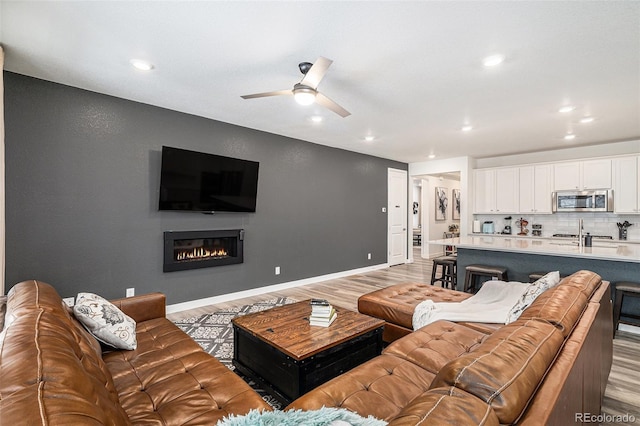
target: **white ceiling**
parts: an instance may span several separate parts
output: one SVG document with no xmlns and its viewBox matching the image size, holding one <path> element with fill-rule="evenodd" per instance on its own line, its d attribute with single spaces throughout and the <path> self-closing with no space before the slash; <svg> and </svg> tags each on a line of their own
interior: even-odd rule
<svg viewBox="0 0 640 426">
<path fill-rule="evenodd" d="M 121 2 L 3 1 L 0 5 L 0 40 L 6 52 L 6 70 L 256 129 L 405 162 L 425 161 L 430 153 L 438 159 L 462 156 L 481 158 L 627 140 L 640 138 L 640 1 L 497 2 L 422 1 L 418 2 L 312 1 Z M 243 100 L 239 95 L 290 88 L 301 79 L 298 62 L 313 62 L 319 55 L 335 60 L 318 89 L 353 113 L 345 119 L 316 105 L 301 107 L 290 96 Z M 498 52 L 506 55 L 505 64 L 490 70 L 482 66 L 482 57 Z M 134 57 L 149 60 L 156 68 L 147 74 L 133 69 L 128 61 Z M 557 109 L 568 102 L 577 107 L 572 113 L 560 114 Z M 592 124 L 579 124 L 579 119 L 586 114 L 597 118 Z M 473 125 L 475 130 L 465 133 L 460 130 L 465 121 Z M 320 125 L 310 121 L 315 113 L 325 117 Z M 569 131 L 577 136 L 570 142 L 562 138 Z M 376 137 L 372 142 L 363 141 L 366 134 Z"/>
</svg>

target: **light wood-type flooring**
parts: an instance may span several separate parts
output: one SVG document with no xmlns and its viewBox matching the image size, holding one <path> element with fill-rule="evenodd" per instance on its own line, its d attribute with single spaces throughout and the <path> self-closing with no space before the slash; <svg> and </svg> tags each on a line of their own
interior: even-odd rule
<svg viewBox="0 0 640 426">
<path fill-rule="evenodd" d="M 324 298 L 339 306 L 357 311 L 357 299 L 361 295 L 377 289 L 404 282 L 430 282 L 432 265 L 431 261 L 420 258 L 419 252 L 414 251 L 415 263 L 396 266 L 380 270 L 274 292 L 170 314 L 168 318 L 174 321 L 239 306 L 250 304 L 273 297 L 287 297 L 299 300 L 310 298 Z M 602 411 L 609 415 L 631 415 L 635 417 L 635 422 L 606 421 L 600 424 L 609 426 L 629 424 L 640 424 L 640 335 L 619 331 L 614 340 L 614 357 Z"/>
</svg>

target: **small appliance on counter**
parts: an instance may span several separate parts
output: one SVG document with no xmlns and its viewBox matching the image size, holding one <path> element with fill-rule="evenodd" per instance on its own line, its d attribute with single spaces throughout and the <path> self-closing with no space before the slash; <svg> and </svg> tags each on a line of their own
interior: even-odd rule
<svg viewBox="0 0 640 426">
<path fill-rule="evenodd" d="M 503 234 L 507 235 L 511 235 L 512 234 L 512 230 L 511 223 L 512 218 L 511 216 L 503 218 L 507 221 L 508 224 L 504 226 L 502 233 Z"/>
<path fill-rule="evenodd" d="M 627 240 L 627 231 L 628 227 L 634 225 L 627 221 L 623 222 L 625 223 L 617 223 L 617 225 L 619 229 L 619 239 L 622 240 Z"/>
<path fill-rule="evenodd" d="M 532 235 L 535 236 L 542 236 L 542 225 L 540 224 L 532 224 Z"/>
<path fill-rule="evenodd" d="M 473 233 L 480 233 L 482 232 L 482 228 L 481 223 L 479 220 L 474 220 L 473 223 Z"/>
<path fill-rule="evenodd" d="M 493 221 L 485 221 L 483 224 L 482 231 L 483 233 L 488 234 L 492 234 L 496 231 L 494 229 L 494 225 Z"/>
</svg>

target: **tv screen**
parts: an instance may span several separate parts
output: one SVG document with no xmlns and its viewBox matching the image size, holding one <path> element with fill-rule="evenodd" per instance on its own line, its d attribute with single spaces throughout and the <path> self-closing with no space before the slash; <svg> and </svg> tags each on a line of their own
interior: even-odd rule
<svg viewBox="0 0 640 426">
<path fill-rule="evenodd" d="M 198 152 L 163 146 L 162 151 L 161 178 L 160 185 L 159 210 L 163 210 L 207 212 L 255 212 L 259 163 L 251 161 Z"/>
</svg>

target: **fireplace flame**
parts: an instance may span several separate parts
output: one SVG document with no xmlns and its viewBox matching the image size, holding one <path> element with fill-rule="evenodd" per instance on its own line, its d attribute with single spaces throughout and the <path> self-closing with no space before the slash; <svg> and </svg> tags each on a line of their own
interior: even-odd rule
<svg viewBox="0 0 640 426">
<path fill-rule="evenodd" d="M 176 253 L 176 261 L 189 260 L 196 260 L 210 258 L 223 258 L 229 256 L 228 252 L 224 249 L 210 250 L 201 247 L 199 248 L 194 248 L 191 250 L 184 250 Z"/>
</svg>

